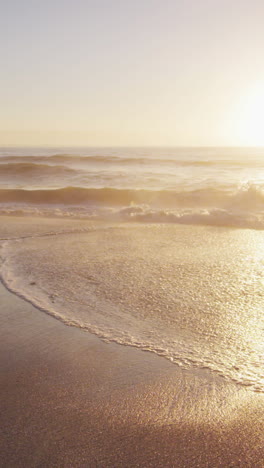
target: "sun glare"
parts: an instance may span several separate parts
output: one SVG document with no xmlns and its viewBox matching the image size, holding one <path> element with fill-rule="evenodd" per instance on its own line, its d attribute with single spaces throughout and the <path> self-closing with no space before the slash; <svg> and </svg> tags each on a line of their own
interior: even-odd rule
<svg viewBox="0 0 264 468">
<path fill-rule="evenodd" d="M 264 146 L 264 85 L 254 88 L 241 102 L 239 108 L 236 113 L 237 114 L 236 118 L 235 131 L 239 140 L 240 140 L 242 144 L 253 146 Z"/>
</svg>

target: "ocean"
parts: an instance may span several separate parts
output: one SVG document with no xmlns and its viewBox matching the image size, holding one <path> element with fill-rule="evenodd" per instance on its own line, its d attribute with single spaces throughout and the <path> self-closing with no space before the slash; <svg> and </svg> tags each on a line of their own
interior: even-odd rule
<svg viewBox="0 0 264 468">
<path fill-rule="evenodd" d="M 125 221 L 174 223 L 227 226 L 258 229 L 264 229 L 264 149 L 214 148 L 60 148 L 0 148 L 0 212 L 8 214 L 14 213 L 55 216 L 76 217 Z"/>
<path fill-rule="evenodd" d="M 83 328 L 107 341 L 136 347 L 159 355 L 184 369 L 207 370 L 258 392 L 264 392 L 264 342 L 263 338 L 264 272 L 264 149 L 212 148 L 1 148 L 0 155 L 0 228 L 1 279 L 9 289 L 51 315 L 69 325 Z"/>
</svg>

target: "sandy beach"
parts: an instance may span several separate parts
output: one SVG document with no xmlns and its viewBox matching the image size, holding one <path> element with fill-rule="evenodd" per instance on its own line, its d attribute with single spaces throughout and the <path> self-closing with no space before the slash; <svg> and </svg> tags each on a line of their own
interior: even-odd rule
<svg viewBox="0 0 264 468">
<path fill-rule="evenodd" d="M 0 36 L 1 61 L 0 116 L 0 468 L 264 468 L 264 61 L 264 0 L 192 0 L 188 1 L 130 0 L 46 0 L 1 1 Z"/>
<path fill-rule="evenodd" d="M 10 292 L 1 284 L 0 293 L 1 333 L 1 466 L 8 467 L 191 467 L 247 467 L 262 468 L 264 464 L 264 447 L 263 443 L 264 423 L 264 398 L 262 394 L 232 383 L 209 371 L 196 369 L 184 370 L 159 356 L 137 349 L 112 343 L 108 344 L 88 332 L 61 323 Z M 14 226 L 20 223 L 13 218 L 1 218 L 1 237 L 15 237 Z M 31 227 L 27 221 L 21 221 L 20 229 L 28 236 Z M 45 226 L 50 229 L 57 221 L 47 220 Z"/>
</svg>

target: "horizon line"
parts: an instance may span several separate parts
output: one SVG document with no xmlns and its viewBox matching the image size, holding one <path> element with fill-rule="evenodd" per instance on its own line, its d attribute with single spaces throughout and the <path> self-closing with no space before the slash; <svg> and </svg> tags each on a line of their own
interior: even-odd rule
<svg viewBox="0 0 264 468">
<path fill-rule="evenodd" d="M 188 145 L 184 144 L 172 145 L 162 144 L 154 145 L 149 144 L 137 145 L 139 144 L 131 145 L 121 145 L 117 144 L 103 145 L 82 145 L 78 144 L 72 145 L 58 144 L 54 145 L 50 144 L 45 144 L 35 145 L 29 144 L 25 145 L 25 144 L 20 145 L 20 144 L 7 144 L 1 145 L 0 143 L 0 149 L 7 148 L 37 148 L 35 149 L 44 148 L 88 148 L 92 149 L 97 148 L 106 148 L 104 149 L 116 148 L 172 148 L 176 149 L 177 148 L 181 149 L 186 148 L 204 148 L 213 149 L 220 148 L 255 149 L 259 148 L 260 149 L 264 148 L 264 145 L 236 145 L 232 144 L 228 145 L 201 145 L 203 144 L 195 145 L 194 144 Z"/>
</svg>

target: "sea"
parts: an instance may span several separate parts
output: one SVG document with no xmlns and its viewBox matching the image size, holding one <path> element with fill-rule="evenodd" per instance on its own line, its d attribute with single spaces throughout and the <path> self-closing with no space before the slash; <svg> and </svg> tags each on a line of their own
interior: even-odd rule
<svg viewBox="0 0 264 468">
<path fill-rule="evenodd" d="M 0 226 L 1 280 L 8 288 L 40 309 L 69 325 L 78 327 L 95 334 L 105 341 L 136 347 L 159 355 L 184 369 L 207 370 L 256 392 L 264 392 L 264 323 L 263 319 L 264 295 L 264 148 L 32 148 L 0 148 Z M 15 232 L 8 232 L 6 219 L 20 219 Z M 31 220 L 31 232 L 25 230 L 27 219 Z M 40 218 L 45 220 L 40 229 Z"/>
<path fill-rule="evenodd" d="M 0 148 L 0 212 L 8 214 L 17 213 L 25 214 L 77 217 L 116 220 L 228 226 L 258 229 L 264 229 L 264 148 L 92 148 Z"/>
</svg>

